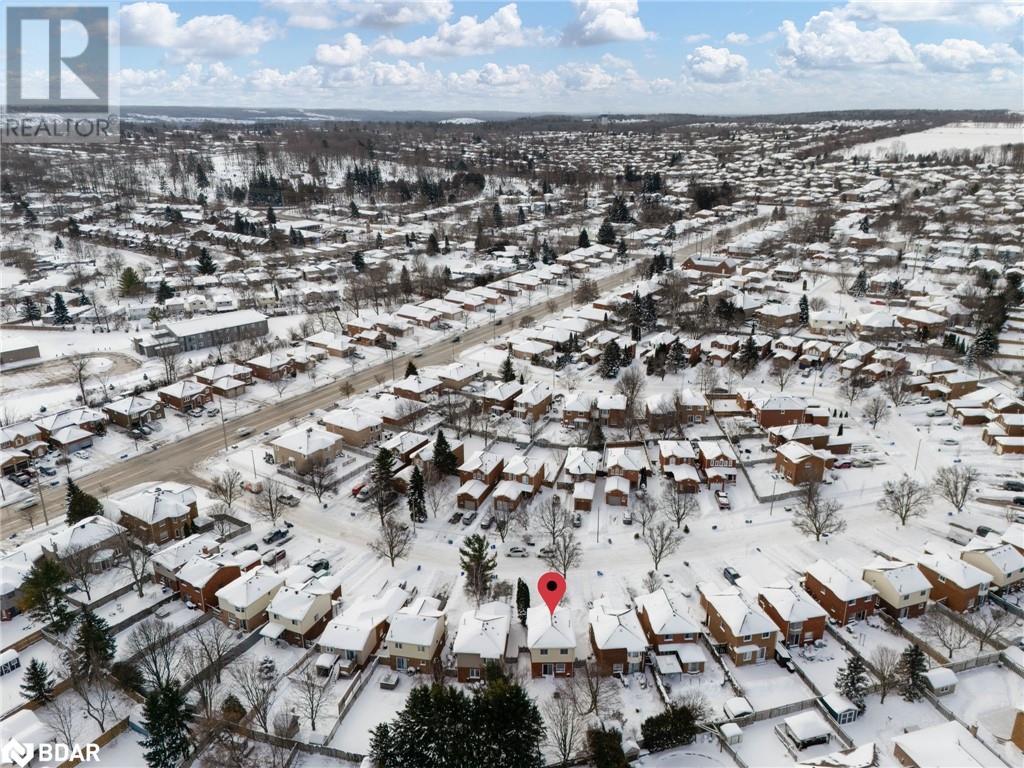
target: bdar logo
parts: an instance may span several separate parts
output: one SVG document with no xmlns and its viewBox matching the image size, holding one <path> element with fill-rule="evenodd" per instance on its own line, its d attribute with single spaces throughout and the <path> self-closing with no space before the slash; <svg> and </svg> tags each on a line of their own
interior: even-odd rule
<svg viewBox="0 0 1024 768">
<path fill-rule="evenodd" d="M 23 768 L 30 762 L 33 756 L 33 746 L 23 744 L 16 739 L 11 739 L 0 751 L 1 762 L 5 764 L 15 764 Z"/>
</svg>

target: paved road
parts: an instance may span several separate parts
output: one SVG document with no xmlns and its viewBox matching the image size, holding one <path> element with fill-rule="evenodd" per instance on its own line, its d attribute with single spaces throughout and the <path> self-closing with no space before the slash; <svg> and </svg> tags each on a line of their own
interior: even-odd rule
<svg viewBox="0 0 1024 768">
<path fill-rule="evenodd" d="M 338 381 L 334 380 L 307 392 L 287 398 L 252 413 L 227 420 L 223 430 L 215 426 L 162 446 L 156 452 L 139 454 L 112 466 L 75 479 L 78 486 L 96 496 L 107 495 L 142 483 L 163 480 L 197 483 L 197 479 L 190 468 L 224 448 L 225 440 L 231 445 L 239 429 L 248 428 L 257 434 L 271 429 L 293 418 L 305 418 L 311 411 L 332 407 L 342 396 L 342 381 L 350 386 L 352 394 L 361 393 L 392 377 L 392 360 L 386 360 Z M 498 331 L 502 332 L 514 329 L 523 317 L 532 316 L 537 320 L 562 310 L 573 302 L 571 292 L 552 299 L 554 308 L 549 311 L 546 302 L 538 302 L 522 308 L 503 318 L 501 326 L 496 328 L 493 322 L 463 331 L 459 343 L 443 340 L 424 348 L 421 356 L 415 359 L 417 367 L 447 363 L 464 350 L 487 341 Z M 62 515 L 65 490 L 62 486 L 43 489 L 43 500 L 51 520 Z M 0 511 L 0 527 L 5 538 L 27 527 L 11 506 Z M 604 292 L 634 280 L 634 267 L 631 263 L 627 268 L 597 281 L 600 292 Z M 730 226 L 735 235 L 759 225 L 761 219 L 752 219 Z M 413 352 L 394 357 L 394 371 L 402 372 L 413 357 Z M 677 260 L 696 252 L 697 243 L 674 251 Z"/>
</svg>

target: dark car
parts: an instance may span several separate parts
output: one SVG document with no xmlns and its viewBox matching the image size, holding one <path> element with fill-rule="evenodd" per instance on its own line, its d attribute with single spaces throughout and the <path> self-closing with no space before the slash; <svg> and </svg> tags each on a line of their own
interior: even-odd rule
<svg viewBox="0 0 1024 768">
<path fill-rule="evenodd" d="M 735 585 L 736 581 L 740 578 L 740 573 L 733 567 L 728 566 L 723 569 L 723 576 L 730 584 Z"/>
<path fill-rule="evenodd" d="M 993 529 L 985 525 L 981 525 L 976 528 L 976 534 L 981 537 L 984 537 L 992 533 L 996 533 Z"/>
<path fill-rule="evenodd" d="M 453 524 L 457 523 L 463 518 L 463 513 L 460 511 L 455 511 L 448 519 L 448 523 Z"/>
<path fill-rule="evenodd" d="M 325 558 L 320 558 L 309 564 L 309 569 L 318 574 L 322 572 L 329 573 L 330 569 L 330 562 Z"/>
<path fill-rule="evenodd" d="M 1024 492 L 1024 482 L 1020 481 L 1011 481 L 1013 480 L 1004 482 L 1004 488 L 1009 491 L 1016 492 Z"/>
<path fill-rule="evenodd" d="M 1024 496 L 1017 496 L 1012 499 L 1013 505 L 1024 506 Z"/>
</svg>

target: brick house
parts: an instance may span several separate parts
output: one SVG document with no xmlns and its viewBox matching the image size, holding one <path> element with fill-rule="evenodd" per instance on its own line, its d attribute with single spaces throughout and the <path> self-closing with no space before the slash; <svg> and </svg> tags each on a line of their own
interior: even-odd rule
<svg viewBox="0 0 1024 768">
<path fill-rule="evenodd" d="M 522 392 L 523 386 L 514 380 L 510 382 L 500 382 L 486 389 L 483 394 L 483 406 L 485 411 L 493 412 L 496 408 L 503 412 L 509 412 L 513 410 L 515 398 Z"/>
<path fill-rule="evenodd" d="M 758 590 L 757 600 L 759 606 L 772 620 L 779 629 L 782 641 L 787 645 L 804 645 L 822 639 L 824 635 L 827 615 L 825 610 L 802 589 L 792 585 L 784 583 L 777 585 L 762 587 Z"/>
<path fill-rule="evenodd" d="M 193 557 L 197 555 L 211 556 L 220 553 L 220 545 L 213 536 L 202 534 L 194 534 L 181 540 L 168 545 L 153 555 L 150 561 L 152 567 L 154 583 L 167 587 L 173 591 L 178 592 L 178 574 L 182 567 Z"/>
<path fill-rule="evenodd" d="M 171 539 L 181 539 L 190 534 L 193 522 L 198 515 L 197 499 L 195 491 L 191 486 L 174 483 L 164 483 L 120 499 L 109 498 L 103 500 L 105 514 L 131 531 L 136 538 L 147 543 L 161 544 Z"/>
<path fill-rule="evenodd" d="M 672 394 L 661 393 L 650 396 L 645 400 L 645 414 L 648 427 L 651 431 L 662 433 L 674 427 L 682 428 L 684 425 L 706 423 L 709 413 L 709 406 L 707 400 L 703 395 L 694 392 L 687 387 Z"/>
<path fill-rule="evenodd" d="M 140 396 L 133 395 L 112 402 L 104 406 L 102 410 L 110 422 L 114 423 L 124 428 L 129 429 L 165 418 L 164 406 L 163 402 Z"/>
<path fill-rule="evenodd" d="M 599 452 L 590 450 L 580 446 L 573 446 L 568 448 L 563 466 L 563 471 L 558 483 L 559 487 L 565 489 L 573 487 L 576 483 L 585 482 L 595 483 L 597 478 L 597 473 L 600 467 L 602 457 Z"/>
<path fill-rule="evenodd" d="M 197 555 L 190 559 L 180 570 L 177 575 L 178 591 L 183 600 L 190 601 L 204 612 L 217 607 L 219 603 L 217 595 L 218 591 L 240 577 L 243 572 L 248 572 L 257 567 L 261 561 L 258 553 L 248 550 L 236 556 L 217 555 L 209 556 Z"/>
<path fill-rule="evenodd" d="M 638 596 L 635 600 L 639 620 L 649 644 L 659 654 L 673 653 L 678 656 L 684 672 L 691 673 L 700 673 L 704 671 L 705 657 L 700 646 L 701 628 L 689 615 L 683 613 L 677 605 L 662 587 L 654 592 Z"/>
<path fill-rule="evenodd" d="M 577 643 L 570 609 L 564 606 L 558 606 L 553 613 L 544 605 L 536 605 L 528 608 L 526 620 L 527 645 L 530 655 L 532 677 L 572 677 L 574 672 L 573 666 L 575 661 Z"/>
<path fill-rule="evenodd" d="M 964 560 L 944 554 L 926 554 L 919 558 L 918 568 L 931 584 L 931 592 L 930 596 L 933 601 L 942 603 L 952 611 L 963 613 L 974 610 L 986 602 L 992 577 L 986 572 Z"/>
<path fill-rule="evenodd" d="M 784 444 L 776 448 L 775 465 L 776 471 L 780 473 L 793 485 L 800 485 L 806 483 L 819 482 L 823 479 L 825 470 L 834 463 L 834 458 L 830 452 L 823 450 L 817 450 L 802 443 L 793 441 Z"/>
<path fill-rule="evenodd" d="M 635 446 L 607 447 L 605 454 L 605 464 L 607 473 L 610 478 L 617 477 L 627 480 L 631 488 L 638 486 L 649 470 L 644 448 Z"/>
<path fill-rule="evenodd" d="M 589 612 L 589 636 L 599 671 L 602 675 L 626 674 L 640 671 L 643 667 L 644 657 L 648 644 L 642 627 L 635 611 L 625 604 L 617 604 L 605 597 L 595 599 Z"/>
<path fill-rule="evenodd" d="M 362 595 L 354 598 L 344 611 L 329 621 L 317 640 L 317 646 L 322 652 L 339 656 L 342 672 L 351 672 L 365 665 L 383 640 L 390 625 L 390 618 L 409 600 L 409 593 L 398 587 L 390 587 L 374 595 Z"/>
<path fill-rule="evenodd" d="M 550 385 L 540 382 L 530 382 L 522 390 L 514 399 L 514 414 L 517 419 L 530 420 L 537 422 L 550 408 L 553 396 Z"/>
<path fill-rule="evenodd" d="M 184 411 L 202 407 L 213 400 L 213 393 L 209 386 L 194 381 L 184 380 L 168 385 L 157 390 L 158 397 L 163 402 L 179 411 Z"/>
<path fill-rule="evenodd" d="M 377 440 L 381 433 L 383 421 L 379 416 L 352 408 L 342 408 L 331 410 L 322 417 L 323 426 L 330 432 L 339 435 L 347 446 L 363 447 Z"/>
<path fill-rule="evenodd" d="M 1024 414 L 998 413 L 987 423 L 982 432 L 982 438 L 985 443 L 993 447 L 998 455 L 1024 453 Z"/>
<path fill-rule="evenodd" d="M 803 423 L 806 409 L 806 402 L 799 398 L 781 395 L 765 396 L 755 396 L 747 400 L 742 395 L 738 395 L 738 401 L 741 407 L 748 407 L 758 424 L 766 429 L 786 425 Z"/>
<path fill-rule="evenodd" d="M 297 367 L 294 360 L 282 352 L 274 351 L 246 361 L 246 365 L 251 369 L 253 377 L 265 381 L 277 381 L 283 378 L 294 375 Z"/>
<path fill-rule="evenodd" d="M 393 385 L 392 390 L 395 395 L 420 402 L 426 401 L 441 390 L 443 386 L 441 380 L 419 375 L 413 375 L 400 380 Z"/>
<path fill-rule="evenodd" d="M 861 578 L 848 574 L 835 564 L 825 560 L 819 560 L 809 566 L 804 576 L 804 588 L 826 611 L 837 624 L 844 627 L 848 622 L 864 620 L 875 612 L 877 596 L 876 590 Z"/>
<path fill-rule="evenodd" d="M 774 658 L 778 632 L 776 625 L 761 609 L 746 602 L 736 588 L 720 588 L 707 582 L 698 584 L 700 603 L 706 614 L 704 623 L 714 641 L 732 660 L 738 666 L 762 662 Z"/>
<path fill-rule="evenodd" d="M 342 451 L 343 441 L 340 436 L 317 427 L 301 425 L 277 437 L 270 443 L 276 463 L 280 466 L 289 466 L 301 474 L 307 474 L 315 464 L 332 462 Z"/>
<path fill-rule="evenodd" d="M 462 683 L 480 681 L 488 664 L 494 663 L 504 667 L 507 661 L 516 658 L 519 649 L 509 646 L 512 609 L 509 604 L 495 601 L 465 612 L 461 616 L 452 647 L 455 663 L 457 679 Z"/>
<path fill-rule="evenodd" d="M 630 484 L 626 478 L 618 476 L 608 476 L 605 480 L 604 491 L 605 489 L 605 503 L 610 506 L 627 507 L 629 502 Z"/>
<path fill-rule="evenodd" d="M 726 484 L 735 484 L 737 474 L 737 459 L 731 446 L 724 440 L 711 441 L 703 440 L 698 443 L 698 457 L 699 465 L 708 485 L 720 483 L 724 489 Z"/>
</svg>

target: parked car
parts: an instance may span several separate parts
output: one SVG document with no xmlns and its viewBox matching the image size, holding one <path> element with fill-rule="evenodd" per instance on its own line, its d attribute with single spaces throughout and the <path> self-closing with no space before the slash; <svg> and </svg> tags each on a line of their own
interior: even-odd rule
<svg viewBox="0 0 1024 768">
<path fill-rule="evenodd" d="M 421 524 L 427 522 L 428 517 L 425 513 L 421 512 L 417 515 L 410 511 L 410 519 L 417 523 Z"/>
<path fill-rule="evenodd" d="M 1012 504 L 1019 506 L 1024 506 L 1024 496 L 1017 496 L 1012 498 Z"/>
<path fill-rule="evenodd" d="M 461 522 L 465 526 L 470 525 L 477 517 L 477 512 L 471 511 L 463 517 Z"/>
<path fill-rule="evenodd" d="M 945 438 L 939 441 L 941 444 L 947 446 L 955 446 L 959 445 L 959 441 L 955 439 L 951 438 Z"/>
<path fill-rule="evenodd" d="M 292 494 L 280 494 L 278 497 L 278 501 L 281 503 L 291 507 L 296 507 L 300 504 L 300 499 L 296 496 Z"/>
<path fill-rule="evenodd" d="M 241 427 L 236 430 L 236 434 L 240 437 L 245 437 L 251 434 L 253 431 L 251 427 Z"/>
<path fill-rule="evenodd" d="M 274 529 L 262 537 L 263 544 L 272 544 L 285 538 L 289 535 L 287 529 Z"/>
<path fill-rule="evenodd" d="M 364 484 L 366 485 L 361 486 L 359 490 L 356 494 L 356 500 L 359 502 L 364 502 L 368 500 L 372 492 L 372 487 L 368 484 Z"/>
<path fill-rule="evenodd" d="M 310 570 L 317 574 L 330 572 L 330 562 L 325 558 L 319 558 L 309 564 Z"/>
<path fill-rule="evenodd" d="M 285 559 L 286 557 L 286 550 L 282 548 L 279 548 L 270 553 L 264 555 L 262 561 L 264 565 L 273 565 Z"/>
<path fill-rule="evenodd" d="M 1016 492 L 1024 492 L 1024 482 L 1010 480 L 1012 481 L 1006 481 L 1003 486 L 1005 490 Z"/>
<path fill-rule="evenodd" d="M 840 458 L 842 459 L 837 459 L 833 465 L 834 468 L 839 469 L 843 469 L 852 467 L 853 463 L 850 459 L 846 458 Z"/>
<path fill-rule="evenodd" d="M 575 528 L 582 528 L 582 518 L 581 513 L 577 512 L 572 515 L 572 526 Z"/>
<path fill-rule="evenodd" d="M 730 584 L 735 585 L 736 581 L 740 578 L 740 573 L 734 568 L 730 566 L 726 566 L 723 570 L 723 576 Z"/>
<path fill-rule="evenodd" d="M 461 511 L 455 511 L 448 519 L 448 523 L 453 524 L 459 523 L 462 518 L 463 514 Z"/>
<path fill-rule="evenodd" d="M 942 417 L 945 413 L 944 409 L 938 408 L 929 409 L 926 413 L 926 416 L 934 418 L 937 417 Z"/>
<path fill-rule="evenodd" d="M 47 466 L 39 467 L 39 471 L 44 475 L 49 476 L 56 476 L 57 472 L 55 468 Z"/>
<path fill-rule="evenodd" d="M 554 546 L 550 545 L 546 545 L 538 550 L 538 556 L 543 558 L 555 555 L 555 550 Z"/>
<path fill-rule="evenodd" d="M 261 493 L 263 489 L 263 485 L 261 481 L 246 481 L 243 485 L 244 490 L 254 494 L 258 494 Z"/>
<path fill-rule="evenodd" d="M 996 533 L 996 531 L 988 526 L 984 525 L 981 525 L 976 528 L 975 532 L 978 536 L 983 537 L 987 536 L 990 534 Z"/>
<path fill-rule="evenodd" d="M 361 480 L 354 485 L 351 490 L 352 496 L 357 496 L 362 489 L 367 485 L 366 481 Z"/>
<path fill-rule="evenodd" d="M 715 499 L 720 509 L 730 509 L 731 505 L 727 493 L 722 490 L 717 490 L 715 493 Z"/>
<path fill-rule="evenodd" d="M 483 530 L 487 530 L 493 525 L 494 521 L 494 517 L 491 512 L 487 512 L 481 519 L 479 527 Z"/>
<path fill-rule="evenodd" d="M 633 521 L 633 517 L 631 511 L 625 510 L 623 514 L 623 524 L 628 525 L 632 525 Z"/>
<path fill-rule="evenodd" d="M 87 460 L 90 458 L 90 454 L 86 450 L 81 450 L 74 453 L 74 456 L 82 460 Z"/>
<path fill-rule="evenodd" d="M 512 557 L 525 558 L 529 556 L 528 550 L 524 547 L 516 545 L 512 545 L 507 548 L 505 553 L 507 557 Z"/>
<path fill-rule="evenodd" d="M 219 415 L 221 409 L 214 407 L 207 409 L 206 414 L 211 417 Z"/>
</svg>

